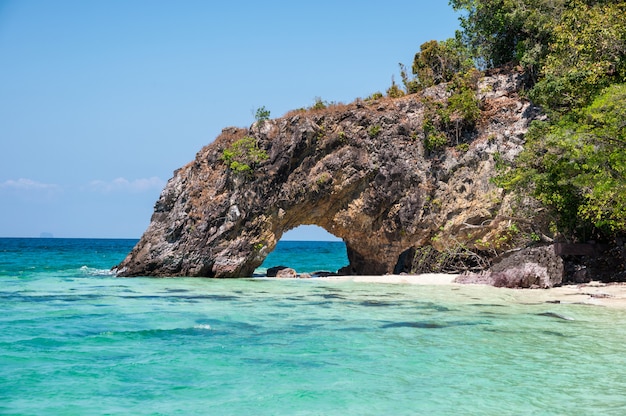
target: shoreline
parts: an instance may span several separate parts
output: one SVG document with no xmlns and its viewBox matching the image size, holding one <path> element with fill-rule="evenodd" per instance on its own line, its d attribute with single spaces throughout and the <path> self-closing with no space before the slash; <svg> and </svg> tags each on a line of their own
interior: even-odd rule
<svg viewBox="0 0 626 416">
<path fill-rule="evenodd" d="M 521 289 L 499 288 L 489 285 L 456 283 L 455 279 L 460 275 L 456 274 L 444 274 L 430 273 L 418 275 L 393 275 L 371 276 L 364 275 L 316 277 L 315 279 L 334 281 L 346 281 L 370 283 L 399 284 L 441 286 L 447 286 L 457 288 L 471 286 L 486 286 L 498 290 L 506 291 L 519 302 L 536 302 L 547 303 L 580 304 L 607 307 L 626 310 L 626 283 L 605 283 L 594 281 L 588 283 L 564 285 L 547 289 Z"/>
</svg>

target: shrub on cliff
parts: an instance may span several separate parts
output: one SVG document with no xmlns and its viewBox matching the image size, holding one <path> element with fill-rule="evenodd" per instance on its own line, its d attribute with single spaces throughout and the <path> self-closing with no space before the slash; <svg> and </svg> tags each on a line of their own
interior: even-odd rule
<svg viewBox="0 0 626 416">
<path fill-rule="evenodd" d="M 556 117 L 588 105 L 596 95 L 609 85 L 626 81 L 626 2 L 605 2 L 590 2 L 596 4 L 590 7 L 579 1 L 574 1 L 562 12 L 560 20 L 553 28 L 554 34 L 544 63 L 541 70 L 541 77 L 531 92 L 530 97 Z"/>
<path fill-rule="evenodd" d="M 548 50 L 548 46 L 553 33 L 553 24 L 558 21 L 566 0 L 521 0 L 517 1 L 501 0 L 449 0 L 455 10 L 464 12 L 460 19 L 462 30 L 458 33 L 458 37 L 471 52 L 473 57 L 481 67 L 491 68 L 501 66 L 511 62 L 521 63 L 531 74 L 536 75 Z"/>
<path fill-rule="evenodd" d="M 480 103 L 476 95 L 477 81 L 479 77 L 479 72 L 473 69 L 463 73 L 457 73 L 448 85 L 449 97 L 444 102 L 434 100 L 428 97 L 421 99 L 425 109 L 423 127 L 425 140 L 424 144 L 427 150 L 435 150 L 453 144 L 458 145 L 464 133 L 473 129 L 481 114 Z"/>
<path fill-rule="evenodd" d="M 594 238 L 611 239 L 626 234 L 626 141 L 624 133 L 626 96 L 626 2 L 602 0 L 520 0 L 515 2 L 504 0 L 451 0 L 450 4 L 457 10 L 466 11 L 461 20 L 462 30 L 458 36 L 472 52 L 476 62 L 485 67 L 494 67 L 512 62 L 519 65 L 530 75 L 531 88 L 527 95 L 549 115 L 549 120 L 532 126 L 526 137 L 525 149 L 511 166 L 512 170 L 500 176 L 496 181 L 509 190 L 514 190 L 523 195 L 532 195 L 554 213 L 560 234 L 568 239 L 583 240 Z"/>
<path fill-rule="evenodd" d="M 626 83 L 610 87 L 577 115 L 562 118 L 556 123 L 539 122 L 534 124 L 527 135 L 527 145 L 513 165 L 513 169 L 497 178 L 497 183 L 506 189 L 522 191 L 531 195 L 554 210 L 560 230 L 570 236 L 576 236 L 583 239 L 605 237 L 617 234 L 626 234 Z"/>
<path fill-rule="evenodd" d="M 265 106 L 263 106 L 258 108 L 257 109 L 255 113 L 255 119 L 256 121 L 261 123 L 270 119 L 270 110 L 267 110 Z"/>
<path fill-rule="evenodd" d="M 414 57 L 412 69 L 414 75 L 416 75 L 418 84 L 422 89 L 445 82 L 451 81 L 460 73 L 464 73 L 469 70 L 474 66 L 468 51 L 457 39 L 452 38 L 441 42 L 432 40 L 421 45 L 420 50 Z"/>
<path fill-rule="evenodd" d="M 396 84 L 392 76 L 392 85 L 388 88 L 386 92 L 388 97 L 393 98 L 399 98 L 404 96 L 405 92 Z"/>
<path fill-rule="evenodd" d="M 268 159 L 268 156 L 265 150 L 259 148 L 257 140 L 254 137 L 246 136 L 236 141 L 230 146 L 223 150 L 221 158 L 232 171 L 240 173 L 247 173 L 251 172 L 254 166 L 263 161 Z"/>
</svg>

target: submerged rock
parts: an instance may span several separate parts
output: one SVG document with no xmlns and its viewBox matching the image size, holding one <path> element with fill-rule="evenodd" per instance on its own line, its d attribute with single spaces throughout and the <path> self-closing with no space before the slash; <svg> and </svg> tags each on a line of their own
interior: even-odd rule
<svg viewBox="0 0 626 416">
<path fill-rule="evenodd" d="M 400 255 L 412 248 L 430 245 L 440 251 L 454 244 L 461 244 L 469 249 L 482 249 L 510 227 L 510 203 L 490 180 L 495 174 L 495 155 L 509 161 L 521 151 L 524 135 L 530 122 L 539 116 L 537 109 L 517 94 L 524 81 L 523 76 L 514 72 L 485 77 L 476 87 L 484 116 L 475 124 L 448 132 L 450 146 L 434 149 L 425 147 L 426 102 L 445 102 L 449 92 L 444 84 L 401 98 L 330 106 L 326 109 L 293 112 L 279 119 L 257 122 L 248 129 L 228 128 L 212 143 L 202 149 L 191 163 L 175 171 L 156 203 L 149 227 L 130 254 L 116 269 L 119 276 L 180 276 L 241 277 L 250 276 L 272 250 L 284 232 L 303 224 L 316 224 L 344 240 L 350 264 L 341 273 L 378 275 L 404 271 L 402 264 L 411 263 Z M 253 144 L 235 165 L 228 157 L 243 141 Z"/>
</svg>

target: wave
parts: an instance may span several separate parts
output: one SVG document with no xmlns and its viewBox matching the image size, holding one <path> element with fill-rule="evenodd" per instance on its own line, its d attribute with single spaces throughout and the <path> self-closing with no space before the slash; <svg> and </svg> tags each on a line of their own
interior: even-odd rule
<svg viewBox="0 0 626 416">
<path fill-rule="evenodd" d="M 80 267 L 80 270 L 82 274 L 89 276 L 114 276 L 115 274 L 114 270 L 108 269 L 99 269 L 90 267 L 83 265 L 85 266 Z"/>
</svg>

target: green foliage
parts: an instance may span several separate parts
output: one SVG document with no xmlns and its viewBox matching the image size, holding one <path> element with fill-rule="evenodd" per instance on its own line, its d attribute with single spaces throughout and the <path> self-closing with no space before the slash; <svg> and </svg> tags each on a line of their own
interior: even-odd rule
<svg viewBox="0 0 626 416">
<path fill-rule="evenodd" d="M 455 77 L 451 86 L 452 94 L 448 101 L 449 110 L 451 114 L 450 119 L 454 118 L 462 120 L 464 124 L 472 126 L 477 122 L 481 115 L 480 104 L 476 95 L 476 91 L 478 76 L 479 72 L 473 69 L 463 74 L 459 74 Z"/>
<path fill-rule="evenodd" d="M 366 98 L 366 99 L 364 100 L 369 102 L 377 100 L 382 98 L 385 96 L 380 92 L 375 92 Z"/>
<path fill-rule="evenodd" d="M 553 41 L 549 45 L 550 52 L 542 69 L 542 77 L 531 93 L 531 98 L 549 111 L 564 114 L 572 110 L 588 105 L 595 95 L 612 83 L 623 82 L 626 78 L 626 2 L 601 4 L 599 1 L 590 8 L 581 1 L 571 1 L 563 12 L 560 21 L 554 27 Z"/>
<path fill-rule="evenodd" d="M 401 79 L 404 86 L 407 94 L 412 94 L 417 93 L 420 89 L 419 81 L 415 78 L 411 77 L 405 65 L 401 63 L 399 63 Z"/>
<path fill-rule="evenodd" d="M 415 55 L 412 68 L 413 74 L 417 76 L 418 85 L 424 88 L 450 81 L 459 73 L 465 72 L 474 66 L 467 50 L 460 42 L 453 38 L 442 42 L 432 40 L 421 45 L 420 51 Z"/>
<path fill-rule="evenodd" d="M 263 122 L 269 120 L 270 116 L 270 111 L 265 108 L 265 106 L 261 106 L 263 107 L 258 108 L 255 113 L 255 120 L 258 122 Z"/>
<path fill-rule="evenodd" d="M 622 1 L 593 0 L 451 0 L 450 4 L 457 10 L 466 12 L 460 19 L 463 30 L 456 37 L 470 50 L 474 59 L 483 67 L 495 67 L 510 63 L 520 64 L 537 84 L 530 97 L 547 110 L 562 114 L 589 104 L 597 93 L 612 83 L 622 82 L 626 76 L 626 3 Z"/>
<path fill-rule="evenodd" d="M 469 150 L 469 144 L 467 143 L 460 143 L 455 147 L 457 151 L 465 153 L 466 152 Z"/>
<path fill-rule="evenodd" d="M 376 137 L 380 132 L 381 130 L 381 126 L 379 125 L 374 125 L 370 127 L 368 131 L 368 135 L 372 138 Z"/>
<path fill-rule="evenodd" d="M 314 105 L 310 108 L 312 109 L 315 110 L 322 110 L 327 108 L 328 107 L 328 103 L 327 102 L 322 100 L 320 97 L 317 97 L 316 96 Z"/>
<path fill-rule="evenodd" d="M 457 10 L 465 12 L 460 19 L 463 30 L 456 35 L 472 53 L 473 58 L 483 67 L 494 67 L 509 63 L 520 64 L 531 77 L 533 84 L 528 96 L 550 116 L 549 121 L 533 123 L 527 135 L 524 149 L 507 171 L 502 160 L 497 163 L 503 172 L 495 182 L 522 195 L 532 195 L 555 213 L 557 231 L 570 239 L 609 238 L 626 233 L 626 138 L 624 133 L 626 116 L 626 2 L 606 0 L 451 0 L 450 4 Z M 471 116 L 470 105 L 461 95 L 453 99 L 456 110 Z"/>
<path fill-rule="evenodd" d="M 481 114 L 479 101 L 476 96 L 477 78 L 478 71 L 472 69 L 467 72 L 456 74 L 448 86 L 450 93 L 448 100 L 444 102 L 435 101 L 427 97 L 421 99 L 424 106 L 424 119 L 422 127 L 425 135 L 424 146 L 429 150 L 434 150 L 446 147 L 452 140 L 458 145 L 464 132 L 473 129 Z"/>
<path fill-rule="evenodd" d="M 317 178 L 316 183 L 318 186 L 322 186 L 330 182 L 332 178 L 332 177 L 328 172 L 324 172 Z"/>
<path fill-rule="evenodd" d="M 246 136 L 236 141 L 230 146 L 223 150 L 221 158 L 232 171 L 240 173 L 251 173 L 254 166 L 269 158 L 265 150 L 259 148 L 257 141 L 254 137 Z"/>
<path fill-rule="evenodd" d="M 456 118 L 460 119 L 469 124 L 475 123 L 480 118 L 480 108 L 475 92 L 469 89 L 462 89 L 450 96 L 448 104 L 449 111 L 457 116 Z"/>
<path fill-rule="evenodd" d="M 567 0 L 449 0 L 455 10 L 464 12 L 460 19 L 463 30 L 457 34 L 457 39 L 465 44 L 481 67 L 496 67 L 512 62 L 521 63 L 532 75 L 537 72 L 547 52 L 547 47 L 553 32 L 553 24 L 558 19 Z"/>
<path fill-rule="evenodd" d="M 322 124 L 318 125 L 319 129 L 317 131 L 315 136 L 317 140 L 321 140 L 325 138 L 326 136 L 326 128 L 324 124 Z"/>
<path fill-rule="evenodd" d="M 442 132 L 434 130 L 433 132 L 426 134 L 425 138 L 424 143 L 425 148 L 429 150 L 437 150 L 446 147 L 448 144 L 448 137 Z"/>
<path fill-rule="evenodd" d="M 507 189 L 524 190 L 552 209 L 556 213 L 558 228 L 572 238 L 609 237 L 616 234 L 626 233 L 626 84 L 611 86 L 594 100 L 592 104 L 582 109 L 577 116 L 565 117 L 555 124 L 534 123 L 527 137 L 527 146 L 515 162 L 512 169 L 498 177 L 497 182 Z"/>
<path fill-rule="evenodd" d="M 424 147 L 430 151 L 441 149 L 447 146 L 449 140 L 444 131 L 449 121 L 449 115 L 446 108 L 443 103 L 435 101 L 431 99 L 426 98 L 422 100 L 425 106 L 424 118 L 422 127 L 424 132 Z"/>
<path fill-rule="evenodd" d="M 392 84 L 388 90 L 387 91 L 387 96 L 391 98 L 399 98 L 404 96 L 405 92 L 400 89 L 393 78 L 392 76 Z"/>
</svg>

